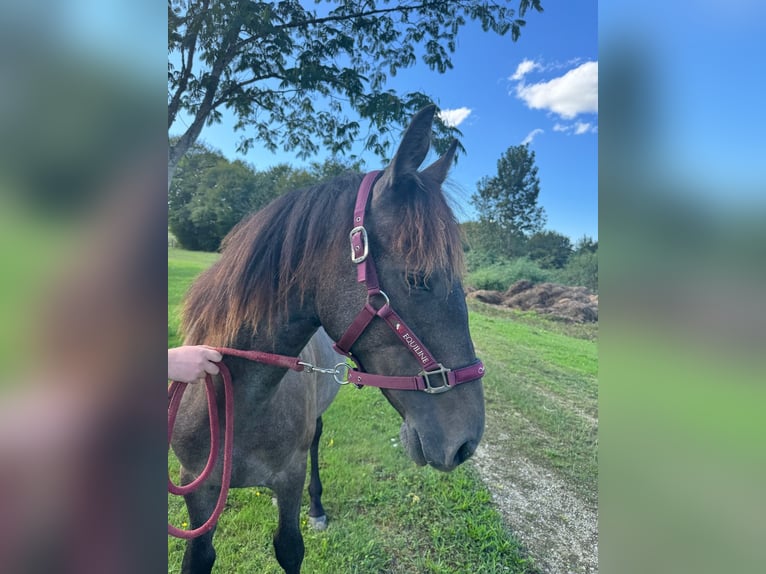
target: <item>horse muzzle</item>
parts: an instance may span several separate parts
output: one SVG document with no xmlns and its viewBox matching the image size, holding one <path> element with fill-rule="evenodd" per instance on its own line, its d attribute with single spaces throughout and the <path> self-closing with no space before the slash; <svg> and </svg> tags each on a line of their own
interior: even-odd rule
<svg viewBox="0 0 766 574">
<path fill-rule="evenodd" d="M 480 438 L 457 441 L 449 441 L 442 437 L 443 440 L 437 440 L 427 437 L 422 437 L 415 427 L 405 421 L 400 428 L 400 439 L 403 446 L 410 457 L 417 465 L 422 466 L 429 465 L 443 472 L 450 472 L 473 455 L 478 445 Z"/>
</svg>

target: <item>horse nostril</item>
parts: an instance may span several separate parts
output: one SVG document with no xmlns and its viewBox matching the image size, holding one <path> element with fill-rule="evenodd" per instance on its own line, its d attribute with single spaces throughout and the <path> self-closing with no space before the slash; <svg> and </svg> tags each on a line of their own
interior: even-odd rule
<svg viewBox="0 0 766 574">
<path fill-rule="evenodd" d="M 468 441 L 461 446 L 456 453 L 454 460 L 455 466 L 456 466 L 464 462 L 472 456 L 477 446 L 477 443 L 473 441 Z"/>
</svg>

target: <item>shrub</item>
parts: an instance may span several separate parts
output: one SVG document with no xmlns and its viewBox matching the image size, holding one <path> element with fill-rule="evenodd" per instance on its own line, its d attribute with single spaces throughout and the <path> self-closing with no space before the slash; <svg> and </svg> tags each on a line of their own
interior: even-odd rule
<svg viewBox="0 0 766 574">
<path fill-rule="evenodd" d="M 529 280 L 533 283 L 549 282 L 554 280 L 555 275 L 552 271 L 544 269 L 534 262 L 523 257 L 510 261 L 503 261 L 482 267 L 468 274 L 465 282 L 467 286 L 477 289 L 504 291 L 511 285 L 517 281 L 523 279 Z"/>
<path fill-rule="evenodd" d="M 598 292 L 598 257 L 597 253 L 584 250 L 572 256 L 566 266 L 556 273 L 556 280 L 563 284 L 575 286 L 583 286 L 595 292 Z"/>
<path fill-rule="evenodd" d="M 470 249 L 465 255 L 466 266 L 469 273 L 484 268 L 495 265 L 509 264 L 511 260 L 502 255 L 498 255 L 494 252 L 481 249 Z"/>
<path fill-rule="evenodd" d="M 548 269 L 561 269 L 566 265 L 572 254 L 572 246 L 568 237 L 554 231 L 546 231 L 536 233 L 529 238 L 526 245 L 527 255 L 530 259 L 536 262 L 542 267 Z"/>
</svg>

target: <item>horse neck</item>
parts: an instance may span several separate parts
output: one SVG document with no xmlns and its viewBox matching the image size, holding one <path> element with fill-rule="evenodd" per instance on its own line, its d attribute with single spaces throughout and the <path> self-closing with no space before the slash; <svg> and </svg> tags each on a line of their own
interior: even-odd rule
<svg viewBox="0 0 766 574">
<path fill-rule="evenodd" d="M 319 326 L 318 320 L 313 314 L 302 309 L 287 313 L 277 324 L 278 326 L 271 333 L 264 329 L 250 335 L 240 337 L 236 344 L 237 349 L 253 350 L 295 357 L 300 356 L 301 352 Z M 238 361 L 240 368 L 245 370 L 249 375 L 257 372 L 260 385 L 266 388 L 276 385 L 284 374 L 283 370 L 266 365 L 243 360 Z"/>
</svg>

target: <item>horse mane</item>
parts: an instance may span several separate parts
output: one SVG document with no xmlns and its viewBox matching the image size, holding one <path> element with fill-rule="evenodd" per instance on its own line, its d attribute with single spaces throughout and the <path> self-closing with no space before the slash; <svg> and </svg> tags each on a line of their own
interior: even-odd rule
<svg viewBox="0 0 766 574">
<path fill-rule="evenodd" d="M 316 282 L 328 253 L 348 250 L 348 232 L 357 191 L 363 176 L 359 174 L 346 174 L 313 187 L 290 192 L 278 198 L 261 210 L 243 219 L 222 241 L 220 258 L 195 280 L 185 297 L 180 327 L 187 344 L 206 344 L 216 346 L 232 346 L 242 331 L 273 333 L 279 313 L 288 310 L 290 300 L 297 296 L 302 300 Z M 394 231 L 393 248 L 400 254 L 408 269 L 417 270 L 428 277 L 437 269 L 447 270 L 450 275 L 463 273 L 462 244 L 459 226 L 436 182 L 431 182 L 427 176 L 416 176 L 419 193 L 402 194 L 398 221 L 402 222 Z M 428 189 L 435 184 L 438 189 Z"/>
</svg>

